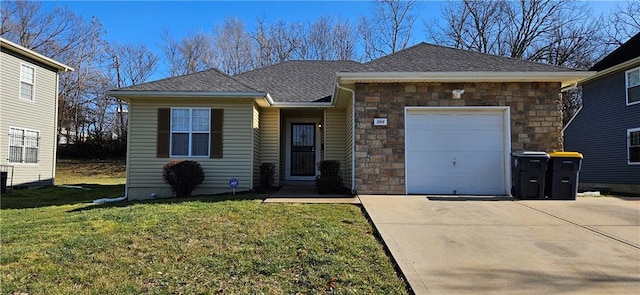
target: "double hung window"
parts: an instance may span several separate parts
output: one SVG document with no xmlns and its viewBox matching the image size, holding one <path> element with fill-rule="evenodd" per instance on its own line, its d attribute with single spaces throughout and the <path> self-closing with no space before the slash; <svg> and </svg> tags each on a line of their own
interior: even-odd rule
<svg viewBox="0 0 640 295">
<path fill-rule="evenodd" d="M 628 159 L 629 164 L 640 164 L 640 128 L 636 128 L 634 129 L 628 129 L 627 132 Z"/>
<path fill-rule="evenodd" d="M 9 131 L 9 152 L 8 163 L 25 163 L 34 164 L 38 163 L 39 139 L 39 133 L 38 131 L 19 128 L 11 127 Z"/>
<path fill-rule="evenodd" d="M 627 105 L 635 104 L 640 103 L 640 67 L 626 71 L 626 87 Z"/>
<path fill-rule="evenodd" d="M 208 157 L 210 153 L 209 149 L 210 147 L 211 117 L 211 111 L 207 108 L 171 108 L 171 150 L 170 152 L 171 156 L 204 157 Z"/>
<path fill-rule="evenodd" d="M 34 101 L 34 83 L 35 69 L 32 67 L 21 63 L 20 76 L 20 98 L 22 99 Z"/>
</svg>

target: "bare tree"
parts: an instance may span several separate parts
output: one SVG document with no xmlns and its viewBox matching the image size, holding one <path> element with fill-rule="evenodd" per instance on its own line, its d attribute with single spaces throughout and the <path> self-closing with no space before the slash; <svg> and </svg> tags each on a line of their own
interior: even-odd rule
<svg viewBox="0 0 640 295">
<path fill-rule="evenodd" d="M 300 23 L 290 23 L 280 20 L 273 24 L 268 24 L 264 18 L 257 20 L 255 32 L 252 35 L 256 45 L 257 56 L 256 57 L 256 66 L 261 67 L 280 63 L 289 60 L 299 58 L 306 54 L 307 50 L 304 44 L 305 37 L 304 34 L 304 24 Z"/>
<path fill-rule="evenodd" d="M 361 17 L 360 21 L 359 30 L 363 40 L 364 46 L 364 53 L 367 59 L 374 59 L 406 48 L 411 40 L 413 27 L 416 17 L 414 10 L 418 4 L 413 0 L 401 1 L 403 0 L 377 0 L 375 9 L 373 13 L 369 18 Z"/>
<path fill-rule="evenodd" d="M 617 46 L 621 45 L 631 37 L 640 32 L 640 1 L 628 0 L 624 4 L 620 3 L 616 4 L 616 8 L 605 18 L 608 20 L 607 31 L 608 43 Z"/>
<path fill-rule="evenodd" d="M 163 30 L 162 34 L 163 44 L 162 49 L 168 64 L 171 76 L 177 76 L 196 72 L 215 67 L 217 66 L 218 62 L 215 55 L 214 46 L 214 37 L 210 34 L 199 31 L 190 33 L 179 41 L 173 38 L 168 30 Z"/>
<path fill-rule="evenodd" d="M 478 1 L 466 0 L 459 2 L 450 2 L 450 4 L 442 7 L 442 17 L 445 25 L 441 25 L 439 21 L 425 22 L 426 30 L 429 36 L 439 44 L 452 47 L 500 55 L 506 55 L 506 46 L 505 42 L 507 22 L 505 18 L 505 13 L 506 5 L 505 1 Z"/>
<path fill-rule="evenodd" d="M 304 59 L 325 60 L 350 60 L 357 59 L 355 51 L 358 39 L 356 28 L 352 24 L 347 21 L 335 20 L 329 16 L 324 16 L 308 24 L 308 30 L 305 35 L 303 44 L 300 51 L 300 57 Z"/>
<path fill-rule="evenodd" d="M 357 27 L 347 21 L 343 21 L 337 20 L 334 26 L 333 33 L 333 38 L 332 40 L 334 51 L 336 51 L 335 59 L 340 60 L 359 60 L 360 58 L 357 53 L 356 50 L 358 39 L 357 31 Z"/>
<path fill-rule="evenodd" d="M 155 70 L 159 58 L 144 45 L 116 44 L 111 47 L 110 53 L 113 62 L 110 67 L 111 77 L 115 76 L 115 82 L 117 89 L 126 86 L 137 85 L 146 82 Z M 112 129 L 116 132 L 118 140 L 123 144 L 126 144 L 128 119 L 126 106 L 122 100 L 116 98 L 115 123 Z M 99 99 L 109 99 L 105 95 Z M 107 116 L 107 113 L 102 114 Z M 112 108 L 112 106 L 107 107 Z"/>
<path fill-rule="evenodd" d="M 249 33 L 245 31 L 244 24 L 239 18 L 231 17 L 224 20 L 224 24 L 216 28 L 215 45 L 219 62 L 219 68 L 224 72 L 233 75 L 252 69 L 254 66 L 254 54 L 251 42 L 251 37 Z"/>
<path fill-rule="evenodd" d="M 303 56 L 307 59 L 327 60 L 334 59 L 332 55 L 333 51 L 332 28 L 333 22 L 331 18 L 332 17 L 324 16 L 309 24 L 309 30 L 306 37 Z"/>
<path fill-rule="evenodd" d="M 0 33 L 5 38 L 25 47 L 62 62 L 76 69 L 70 73 L 64 73 L 60 76 L 58 125 L 59 131 L 63 129 L 67 131 L 67 139 L 76 140 L 71 135 L 78 137 L 83 133 L 87 133 L 86 117 L 88 110 L 90 97 L 86 93 L 96 88 L 102 78 L 99 69 L 102 60 L 100 55 L 104 50 L 105 43 L 102 39 L 103 32 L 101 23 L 95 18 L 88 21 L 74 14 L 65 7 L 55 7 L 50 10 L 43 9 L 40 2 L 22 1 L 1 1 L 0 6 L 2 13 Z"/>
<path fill-rule="evenodd" d="M 594 57 L 601 55 L 602 41 L 597 20 L 592 16 L 587 4 L 568 0 L 506 1 L 483 1 L 465 0 L 461 2 L 451 2 L 442 8 L 444 25 L 425 23 L 429 35 L 436 43 L 469 50 L 559 65 L 585 68 L 594 61 Z"/>
</svg>

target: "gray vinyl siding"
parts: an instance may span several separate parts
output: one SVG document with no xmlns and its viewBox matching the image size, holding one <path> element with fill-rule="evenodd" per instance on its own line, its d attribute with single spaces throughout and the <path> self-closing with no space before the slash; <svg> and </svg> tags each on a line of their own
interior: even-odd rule
<svg viewBox="0 0 640 295">
<path fill-rule="evenodd" d="M 57 114 L 57 72 L 42 67 L 25 61 L 13 55 L 2 52 L 0 56 L 0 164 L 14 166 L 14 170 L 12 182 L 14 186 L 37 186 L 53 184 L 55 169 L 56 132 Z M 39 137 L 38 164 L 9 163 L 8 159 L 9 131 L 10 127 L 39 131 Z M 20 99 L 20 69 L 22 63 L 34 68 L 34 101 Z"/>
<path fill-rule="evenodd" d="M 228 184 L 230 179 L 234 177 L 239 181 L 238 192 L 253 189 L 253 175 L 254 167 L 252 161 L 254 150 L 252 139 L 254 134 L 251 127 L 254 121 L 254 103 L 249 100 L 232 100 L 176 99 L 159 102 L 151 100 L 134 100 L 129 104 L 130 124 L 128 155 L 128 176 L 127 183 L 129 199 L 144 199 L 149 198 L 151 193 L 155 193 L 159 197 L 171 197 L 170 187 L 162 179 L 162 168 L 169 160 L 189 159 L 200 163 L 205 173 L 205 181 L 195 189 L 194 194 L 212 194 L 232 191 Z M 205 158 L 201 157 L 183 158 L 178 157 L 166 158 L 156 158 L 157 122 L 157 108 L 170 108 L 172 107 L 208 107 L 216 109 L 224 109 L 223 138 L 223 158 Z"/>
<path fill-rule="evenodd" d="M 587 83 L 583 85 L 583 108 L 565 130 L 564 138 L 566 151 L 577 151 L 583 153 L 584 157 L 582 169 L 580 173 L 580 183 L 640 184 L 640 165 L 628 165 L 627 129 L 640 128 L 640 104 L 626 106 L 625 70 L 618 72 Z"/>
</svg>

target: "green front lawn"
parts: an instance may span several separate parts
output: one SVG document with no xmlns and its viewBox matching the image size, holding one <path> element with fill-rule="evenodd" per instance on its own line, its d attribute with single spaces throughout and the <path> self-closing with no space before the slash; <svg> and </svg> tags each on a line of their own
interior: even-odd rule
<svg viewBox="0 0 640 295">
<path fill-rule="evenodd" d="M 372 234 L 373 230 L 358 206 L 331 204 L 264 204 L 259 200 L 222 200 L 218 197 L 205 197 L 183 200 L 129 203 L 122 205 L 91 206 L 77 200 L 61 202 L 55 206 L 30 206 L 37 208 L 5 209 L 29 207 L 3 200 L 0 220 L 2 250 L 0 254 L 2 294 L 168 294 L 407 294 L 406 286 L 396 273 L 380 242 Z M 46 198 L 46 191 L 26 190 Z M 102 186 L 86 192 L 102 192 L 106 186 Z M 81 195 L 82 190 L 70 191 Z"/>
</svg>

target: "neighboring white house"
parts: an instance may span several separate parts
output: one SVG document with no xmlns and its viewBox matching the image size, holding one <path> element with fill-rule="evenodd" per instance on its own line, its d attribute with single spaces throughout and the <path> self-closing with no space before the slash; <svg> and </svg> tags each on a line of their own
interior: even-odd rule
<svg viewBox="0 0 640 295">
<path fill-rule="evenodd" d="M 9 171 L 14 170 L 9 175 L 9 185 L 18 186 L 39 186 L 52 184 L 55 176 L 58 97 L 59 71 L 72 71 L 72 68 L 40 54 L 4 39 L 0 38 L 1 51 L 0 58 L 0 164 L 5 171 L 9 167 Z"/>
</svg>

